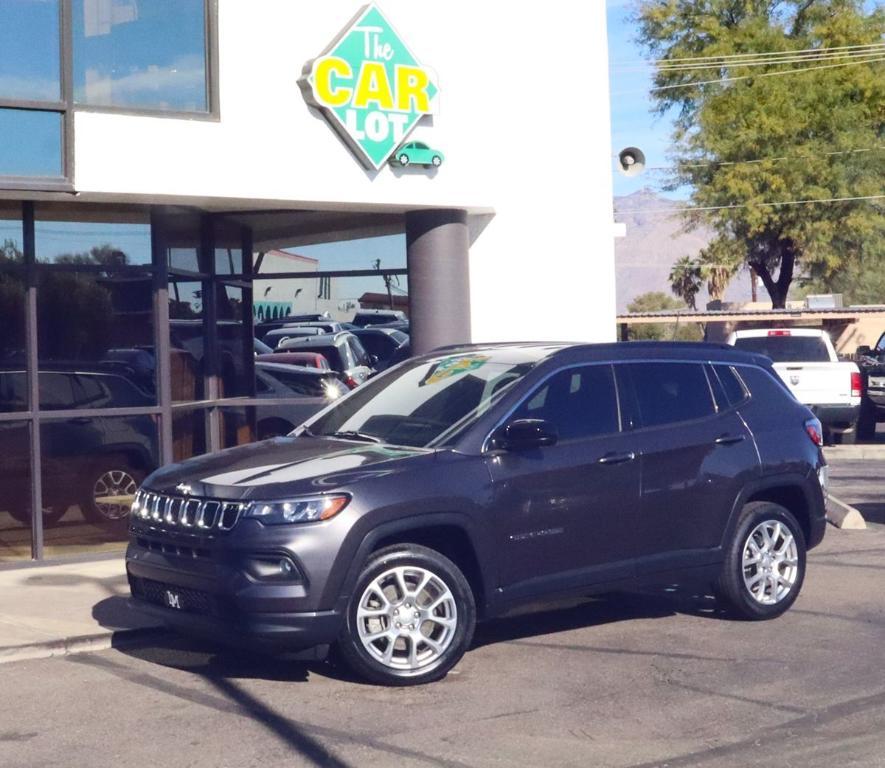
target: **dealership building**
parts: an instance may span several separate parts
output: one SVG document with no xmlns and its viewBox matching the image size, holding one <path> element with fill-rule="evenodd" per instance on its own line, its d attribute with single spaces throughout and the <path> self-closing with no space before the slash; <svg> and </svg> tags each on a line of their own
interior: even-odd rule
<svg viewBox="0 0 885 768">
<path fill-rule="evenodd" d="M 610 123 L 604 2 L 552 2 L 537 7 L 495 3 L 384 0 L 379 6 L 336 0 L 310 4 L 280 0 L 5 0 L 0 5 L 0 563 L 119 549 L 125 536 L 125 509 L 136 484 L 156 466 L 257 439 L 262 411 L 303 402 L 303 396 L 264 392 L 255 375 L 254 322 L 313 310 L 347 322 L 360 307 L 408 308 L 413 353 L 458 342 L 538 339 L 608 341 L 616 336 Z"/>
</svg>

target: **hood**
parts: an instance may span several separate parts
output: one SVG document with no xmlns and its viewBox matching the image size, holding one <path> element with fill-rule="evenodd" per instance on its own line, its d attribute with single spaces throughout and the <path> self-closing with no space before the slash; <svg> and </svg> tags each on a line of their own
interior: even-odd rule
<svg viewBox="0 0 885 768">
<path fill-rule="evenodd" d="M 404 462 L 422 458 L 432 461 L 435 452 L 427 449 L 373 444 L 329 438 L 303 436 L 299 437 L 280 437 L 195 458 L 161 468 L 148 477 L 143 484 L 145 488 L 156 492 L 175 495 L 186 493 L 194 496 L 236 500 L 273 499 L 326 492 L 369 478 L 400 471 Z"/>
</svg>

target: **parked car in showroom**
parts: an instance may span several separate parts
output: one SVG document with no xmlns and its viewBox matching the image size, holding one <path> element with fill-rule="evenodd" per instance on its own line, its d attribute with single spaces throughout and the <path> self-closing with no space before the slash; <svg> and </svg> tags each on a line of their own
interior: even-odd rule
<svg viewBox="0 0 885 768">
<path fill-rule="evenodd" d="M 793 328 L 740 330 L 732 333 L 727 343 L 739 349 L 763 355 L 772 360 L 774 369 L 798 401 L 808 406 L 822 422 L 825 442 L 854 443 L 857 435 L 856 428 L 860 409 L 862 385 L 860 371 L 854 362 L 840 362 L 828 333 L 817 329 Z"/>
<path fill-rule="evenodd" d="M 277 351 L 284 352 L 297 351 L 302 352 L 307 351 L 321 354 L 328 362 L 332 370 L 336 371 L 343 382 L 352 389 L 363 383 L 374 371 L 373 367 L 377 360 L 366 352 L 357 338 L 351 332 L 342 332 L 313 337 L 288 339 L 280 344 Z"/>
<path fill-rule="evenodd" d="M 409 336 L 401 331 L 391 328 L 381 328 L 377 326 L 368 326 L 364 328 L 359 328 L 352 331 L 353 335 L 357 337 L 364 348 L 370 355 L 374 355 L 376 359 L 375 369 L 387 367 L 388 361 L 400 347 L 409 342 Z"/>
<path fill-rule="evenodd" d="M 376 683 L 403 686 L 443 678 L 470 646 L 476 623 L 546 599 L 620 590 L 639 583 L 685 581 L 712 584 L 732 615 L 755 620 L 775 618 L 793 605 L 803 584 L 807 552 L 824 538 L 826 469 L 819 420 L 785 390 L 768 359 L 722 345 L 636 342 L 621 345 L 509 344 L 451 347 L 417 357 L 364 384 L 305 423 L 294 435 L 229 450 L 163 468 L 147 478 L 133 507 L 127 568 L 134 605 L 182 631 L 284 651 L 332 645 L 357 674 Z"/>
<path fill-rule="evenodd" d="M 279 350 L 268 354 L 264 354 L 256 356 L 256 362 L 281 363 L 296 366 L 326 370 L 332 370 L 326 358 L 317 353 L 309 352 L 288 352 L 284 350 Z"/>
<path fill-rule="evenodd" d="M 862 398 L 857 428 L 857 434 L 860 439 L 869 440 L 874 439 L 878 422 L 885 421 L 885 333 L 882 333 L 874 347 L 864 346 L 857 347 L 856 355 L 857 363 L 860 369 L 863 380 L 863 387 Z"/>
<path fill-rule="evenodd" d="M 299 402 L 287 402 L 257 407 L 256 432 L 259 440 L 287 434 L 315 413 L 349 392 L 345 384 L 339 380 L 335 372 L 327 369 L 310 368 L 272 362 L 256 361 L 255 369 L 256 383 L 256 397 L 270 401 L 286 398 L 297 398 Z"/>
<path fill-rule="evenodd" d="M 78 505 L 87 522 L 114 527 L 126 523 L 132 498 L 143 478 L 157 466 L 156 428 L 152 416 L 107 417 L 91 415 L 45 421 L 41 428 L 43 519 L 45 527 L 57 524 L 72 505 Z M 45 411 L 132 407 L 156 405 L 153 396 L 142 390 L 130 379 L 114 373 L 59 367 L 39 371 L 40 408 Z M 0 508 L 5 508 L 13 518 L 24 523 L 30 521 L 30 475 L 26 457 L 13 445 L 3 446 L 4 431 L 0 430 L 0 455 L 8 462 L 22 461 L 21 472 L 9 471 L 4 473 L 6 480 L 0 499 Z M 26 375 L 23 370 L 0 370 L 0 405 L 20 410 L 27 401 Z"/>
<path fill-rule="evenodd" d="M 353 319 L 352 324 L 359 327 L 392 323 L 406 323 L 408 319 L 403 311 L 396 310 L 376 309 L 361 309 L 356 311 Z"/>
</svg>

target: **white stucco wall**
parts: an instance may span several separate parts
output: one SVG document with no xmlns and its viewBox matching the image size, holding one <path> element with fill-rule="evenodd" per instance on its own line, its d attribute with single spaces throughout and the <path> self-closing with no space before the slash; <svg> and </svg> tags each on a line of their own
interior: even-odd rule
<svg viewBox="0 0 885 768">
<path fill-rule="evenodd" d="M 440 110 L 431 129 L 420 125 L 413 136 L 445 151 L 446 161 L 437 173 L 366 172 L 322 118 L 310 112 L 296 83 L 305 61 L 318 55 L 359 9 L 359 1 L 219 0 L 220 121 L 182 120 L 77 112 L 75 119 L 75 186 L 84 192 L 293 201 L 298 207 L 444 206 L 496 213 L 471 248 L 472 321 L 474 340 L 539 339 L 613 340 L 615 299 L 609 136 L 610 131 L 604 1 L 553 0 L 533 5 L 467 1 L 384 0 L 378 4 L 422 64 L 435 69 L 440 82 Z"/>
</svg>

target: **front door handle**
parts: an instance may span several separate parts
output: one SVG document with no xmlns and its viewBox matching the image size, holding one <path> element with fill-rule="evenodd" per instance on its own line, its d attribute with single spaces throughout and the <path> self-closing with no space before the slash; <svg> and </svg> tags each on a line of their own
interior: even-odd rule
<svg viewBox="0 0 885 768">
<path fill-rule="evenodd" d="M 735 444 L 744 440 L 746 436 L 742 434 L 738 435 L 732 435 L 724 434 L 715 439 L 714 442 L 717 445 L 728 445 Z"/>
<path fill-rule="evenodd" d="M 608 453 L 598 459 L 598 464 L 610 465 L 628 462 L 634 460 L 636 456 L 632 450 L 628 452 L 620 453 Z"/>
</svg>

